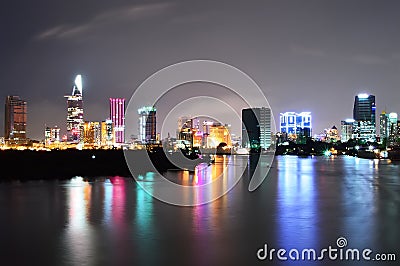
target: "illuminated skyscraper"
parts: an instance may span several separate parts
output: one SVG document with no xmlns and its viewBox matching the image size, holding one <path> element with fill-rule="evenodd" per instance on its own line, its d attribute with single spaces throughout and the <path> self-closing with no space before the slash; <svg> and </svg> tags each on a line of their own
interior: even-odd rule
<svg viewBox="0 0 400 266">
<path fill-rule="evenodd" d="M 341 122 L 341 140 L 342 142 L 346 142 L 353 138 L 353 128 L 355 121 L 354 119 L 347 119 L 342 121 Z"/>
<path fill-rule="evenodd" d="M 67 99 L 67 141 L 76 143 L 83 142 L 83 133 L 84 127 L 83 112 L 82 83 L 82 79 L 81 75 L 77 75 L 75 79 L 75 84 L 72 90 L 72 94 L 65 96 Z"/>
<path fill-rule="evenodd" d="M 325 129 L 325 142 L 333 143 L 331 142 L 337 142 L 341 140 L 338 130 L 336 126 L 333 126 L 333 127 L 329 129 Z"/>
<path fill-rule="evenodd" d="M 7 141 L 19 143 L 26 141 L 27 137 L 26 138 L 27 115 L 27 101 L 21 100 L 19 96 L 7 96 L 5 104 L 5 123 L 4 127 L 5 131 L 5 140 Z"/>
<path fill-rule="evenodd" d="M 154 107 L 150 106 L 146 106 L 139 109 L 138 108 L 139 120 L 139 140 L 143 143 L 148 143 L 155 142 L 156 140 L 156 110 Z"/>
<path fill-rule="evenodd" d="M 312 117 L 310 112 L 303 112 L 299 113 L 291 112 L 287 112 L 285 113 L 281 113 L 280 116 L 280 132 L 282 133 L 286 133 L 290 138 L 290 136 L 294 136 L 294 138 L 299 137 L 297 136 L 311 137 L 312 131 Z"/>
<path fill-rule="evenodd" d="M 45 144 L 48 145 L 52 143 L 55 143 L 60 142 L 60 128 L 59 128 L 56 126 L 52 128 L 48 127 L 45 128 Z"/>
<path fill-rule="evenodd" d="M 211 148 L 215 148 L 221 143 L 226 143 L 229 147 L 232 145 L 230 133 L 229 129 L 229 125 L 225 125 L 225 126 L 218 123 L 214 123 L 213 125 L 209 127 L 209 133 L 207 137 L 207 147 Z"/>
<path fill-rule="evenodd" d="M 393 113 L 387 114 L 384 111 L 380 116 L 380 131 L 381 141 L 386 143 L 390 145 L 393 145 L 396 141 L 398 133 L 398 117 L 397 113 Z"/>
<path fill-rule="evenodd" d="M 183 116 L 178 118 L 178 123 L 177 136 L 183 127 L 187 127 L 188 123 L 192 124 L 191 123 L 191 120 L 192 118 L 188 116 Z M 190 127 L 191 129 L 191 124 Z"/>
<path fill-rule="evenodd" d="M 84 142 L 85 144 L 94 145 L 101 145 L 101 126 L 100 122 L 95 121 L 93 122 L 84 122 L 84 135 L 83 133 L 84 138 Z"/>
<path fill-rule="evenodd" d="M 111 120 L 114 126 L 115 139 L 115 143 L 124 143 L 125 141 L 124 133 L 125 127 L 125 99 L 123 98 L 110 98 L 110 114 Z"/>
<path fill-rule="evenodd" d="M 101 145 L 105 146 L 109 146 L 113 144 L 115 138 L 114 134 L 113 123 L 110 118 L 105 121 L 102 121 L 101 124 Z"/>
<path fill-rule="evenodd" d="M 388 139 L 390 130 L 389 125 L 389 114 L 387 114 L 384 110 L 380 115 L 379 119 L 380 123 L 379 124 L 380 132 L 380 136 L 381 140 Z"/>
<path fill-rule="evenodd" d="M 357 124 L 355 129 L 354 129 L 357 134 L 357 138 L 361 140 L 368 141 L 374 141 L 376 137 L 376 117 L 375 113 L 376 109 L 375 100 L 375 96 L 366 94 L 358 94 L 355 98 L 353 112 L 353 117 Z"/>
<path fill-rule="evenodd" d="M 357 121 L 370 121 L 374 123 L 375 123 L 375 112 L 376 108 L 375 103 L 375 97 L 374 95 L 362 94 L 358 94 L 355 98 L 353 113 L 353 119 Z"/>
<path fill-rule="evenodd" d="M 261 108 L 250 108 L 242 110 L 242 146 L 245 148 L 249 148 L 257 150 L 262 149 L 268 149 L 272 143 L 271 132 L 271 109 L 263 107 Z"/>
</svg>

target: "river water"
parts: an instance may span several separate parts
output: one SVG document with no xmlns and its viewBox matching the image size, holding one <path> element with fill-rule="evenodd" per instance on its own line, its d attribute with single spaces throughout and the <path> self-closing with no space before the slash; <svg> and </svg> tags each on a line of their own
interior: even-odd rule
<svg viewBox="0 0 400 266">
<path fill-rule="evenodd" d="M 245 171 L 244 175 L 229 193 L 211 203 L 195 207 L 177 207 L 160 201 L 147 194 L 133 179 L 121 177 L 102 177 L 87 179 L 78 177 L 68 180 L 13 182 L 0 182 L 0 265 L 273 265 L 366 265 L 369 261 L 337 259 L 333 261 L 326 256 L 320 261 L 310 261 L 290 259 L 283 261 L 276 257 L 259 260 L 256 252 L 266 244 L 268 249 L 287 249 L 286 257 L 290 249 L 314 249 L 318 252 L 329 246 L 337 248 L 337 239 L 343 237 L 347 242 L 346 248 L 372 250 L 371 257 L 377 254 L 395 254 L 398 262 L 382 262 L 383 265 L 398 265 L 400 258 L 400 164 L 386 160 L 370 160 L 351 157 L 319 157 L 299 158 L 292 156 L 277 156 L 268 176 L 255 192 L 248 192 L 249 171 Z M 196 184 L 203 179 L 211 179 L 223 169 L 228 169 L 221 177 L 227 180 L 220 184 L 229 184 L 230 176 L 229 168 L 231 163 L 248 161 L 248 157 L 238 156 L 217 157 L 216 163 L 200 175 L 182 171 L 168 172 L 168 178 L 185 185 Z M 157 182 L 157 177 L 151 172 L 142 176 L 140 181 L 150 187 Z M 378 261 L 370 261 L 371 266 Z"/>
</svg>

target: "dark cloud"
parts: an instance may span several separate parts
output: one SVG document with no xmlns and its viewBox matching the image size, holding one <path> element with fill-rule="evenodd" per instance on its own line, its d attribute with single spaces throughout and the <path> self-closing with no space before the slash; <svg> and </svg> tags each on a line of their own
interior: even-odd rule
<svg viewBox="0 0 400 266">
<path fill-rule="evenodd" d="M 54 38 L 60 39 L 75 38 L 84 38 L 84 35 L 94 31 L 98 30 L 106 25 L 112 24 L 117 25 L 122 22 L 127 22 L 131 23 L 143 19 L 147 19 L 161 14 L 169 10 L 174 5 L 171 3 L 155 3 L 153 4 L 134 4 L 105 11 L 95 15 L 88 20 L 80 24 L 71 24 L 69 25 L 65 24 L 54 26 L 40 33 L 35 37 L 39 40 L 42 40 Z"/>
</svg>

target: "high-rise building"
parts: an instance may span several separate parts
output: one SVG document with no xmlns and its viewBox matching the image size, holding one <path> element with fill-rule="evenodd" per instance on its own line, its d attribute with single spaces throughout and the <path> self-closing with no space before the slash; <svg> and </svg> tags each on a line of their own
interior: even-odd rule
<svg viewBox="0 0 400 266">
<path fill-rule="evenodd" d="M 358 94 L 355 98 L 353 112 L 353 119 L 357 122 L 356 126 L 357 127 L 353 129 L 357 134 L 356 138 L 365 141 L 374 141 L 376 138 L 376 113 L 375 96 L 366 94 Z"/>
<path fill-rule="evenodd" d="M 209 134 L 207 138 L 207 147 L 211 148 L 215 148 L 221 143 L 226 143 L 228 147 L 232 146 L 232 143 L 230 134 L 229 125 L 225 125 L 225 126 L 218 123 L 214 123 L 213 125 L 209 127 Z"/>
<path fill-rule="evenodd" d="M 392 136 L 397 135 L 398 131 L 398 114 L 393 112 L 389 114 L 389 136 Z"/>
<path fill-rule="evenodd" d="M 45 130 L 45 144 L 47 145 L 51 143 L 51 129 L 50 127 L 46 127 Z"/>
<path fill-rule="evenodd" d="M 189 142 L 192 147 L 193 145 L 193 119 L 189 117 L 183 116 L 185 117 L 179 117 L 178 121 L 177 138 L 178 139 L 187 141 L 188 144 Z"/>
<path fill-rule="evenodd" d="M 19 96 L 7 96 L 5 104 L 5 123 L 4 127 L 5 131 L 5 141 L 15 143 L 20 143 L 25 142 L 27 138 L 26 134 L 27 120 L 27 101 L 21 100 Z"/>
<path fill-rule="evenodd" d="M 125 99 L 123 98 L 110 98 L 110 116 L 114 126 L 115 140 L 116 143 L 124 143 L 125 141 L 124 130 L 125 132 Z"/>
<path fill-rule="evenodd" d="M 370 121 L 376 124 L 375 119 L 375 114 L 376 108 L 375 101 L 375 97 L 374 95 L 362 94 L 358 94 L 355 98 L 354 106 L 353 111 L 353 119 L 357 121 Z"/>
<path fill-rule="evenodd" d="M 259 108 L 248 108 L 242 110 L 242 146 L 245 148 L 249 148 L 258 150 L 261 149 L 267 149 L 271 146 L 272 142 L 271 135 L 271 110 L 268 108 L 263 107 Z"/>
<path fill-rule="evenodd" d="M 113 144 L 114 142 L 115 136 L 114 132 L 113 123 L 111 119 L 107 119 L 107 120 L 101 122 L 101 145 L 104 146 L 109 146 Z"/>
<path fill-rule="evenodd" d="M 182 116 L 178 118 L 178 127 L 177 132 L 179 132 L 185 125 L 187 128 L 187 123 L 191 122 L 192 118 L 188 116 Z"/>
<path fill-rule="evenodd" d="M 397 132 L 396 133 L 397 137 L 400 137 L 400 120 L 398 120 L 397 125 Z"/>
<path fill-rule="evenodd" d="M 355 121 L 354 119 L 347 119 L 342 121 L 341 122 L 341 140 L 342 142 L 346 142 L 353 138 L 353 133 L 354 135 L 353 128 Z"/>
<path fill-rule="evenodd" d="M 55 143 L 60 142 L 61 138 L 60 137 L 60 128 L 59 128 L 56 126 L 52 128 L 48 127 L 45 128 L 45 144 L 48 145 L 52 143 Z"/>
<path fill-rule="evenodd" d="M 303 112 L 299 113 L 291 112 L 280 113 L 280 132 L 286 134 L 289 138 L 306 137 L 311 137 L 312 133 L 312 119 L 311 112 Z"/>
<path fill-rule="evenodd" d="M 151 143 L 156 141 L 156 108 L 151 106 L 146 106 L 139 109 L 138 108 L 139 120 L 139 140 L 143 143 Z"/>
<path fill-rule="evenodd" d="M 96 121 L 92 122 L 85 121 L 87 122 L 84 122 L 84 132 L 83 137 L 84 135 L 84 142 L 85 144 L 94 145 L 101 145 L 101 127 L 100 122 Z"/>
<path fill-rule="evenodd" d="M 60 142 L 61 140 L 60 131 L 60 127 L 59 129 L 56 125 L 55 127 L 51 128 L 51 137 L 53 142 Z"/>
<path fill-rule="evenodd" d="M 393 112 L 388 114 L 384 111 L 380 114 L 380 136 L 382 140 L 387 139 L 388 140 L 391 136 L 392 138 L 397 135 L 398 127 L 397 129 L 398 118 L 398 114 Z"/>
<path fill-rule="evenodd" d="M 83 142 L 83 133 L 84 127 L 83 129 L 84 124 L 83 115 L 83 106 L 82 89 L 83 91 L 82 83 L 82 79 L 81 75 L 76 75 L 75 82 L 72 90 L 72 94 L 65 96 L 67 99 L 67 141 L 76 143 Z"/>
<path fill-rule="evenodd" d="M 388 139 L 390 132 L 389 114 L 387 114 L 384 110 L 380 115 L 379 120 L 380 136 L 381 140 Z"/>
<path fill-rule="evenodd" d="M 333 143 L 336 142 L 340 141 L 341 139 L 339 135 L 337 127 L 334 125 L 333 127 L 329 129 L 325 129 L 325 142 Z"/>
</svg>

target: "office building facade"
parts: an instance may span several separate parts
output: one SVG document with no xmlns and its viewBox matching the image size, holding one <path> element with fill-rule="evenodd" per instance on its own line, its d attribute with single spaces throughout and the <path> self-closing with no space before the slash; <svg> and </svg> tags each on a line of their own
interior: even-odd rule
<svg viewBox="0 0 400 266">
<path fill-rule="evenodd" d="M 362 141 L 369 141 L 371 142 L 376 140 L 376 111 L 375 96 L 366 94 L 358 94 L 355 98 L 353 112 L 353 119 L 356 121 L 355 128 L 353 128 L 355 135 L 356 133 L 356 138 Z"/>
<path fill-rule="evenodd" d="M 124 143 L 125 141 L 125 134 L 124 136 L 125 128 L 125 99 L 123 98 L 110 98 L 110 115 L 112 123 L 113 123 L 115 136 L 115 143 Z"/>
<path fill-rule="evenodd" d="M 293 138 L 295 139 L 300 136 L 307 137 L 311 137 L 312 133 L 312 117 L 311 112 L 303 112 L 299 113 L 293 112 L 286 112 L 280 114 L 280 132 L 287 135 L 289 138 Z"/>
<path fill-rule="evenodd" d="M 342 142 L 346 142 L 353 138 L 353 129 L 355 121 L 354 119 L 347 119 L 342 121 L 341 122 L 341 140 Z"/>
<path fill-rule="evenodd" d="M 100 146 L 101 144 L 101 123 L 97 121 L 88 121 L 84 122 L 84 133 L 83 135 L 84 139 L 84 143 L 90 145 L 96 145 Z"/>
<path fill-rule="evenodd" d="M 255 149 L 269 149 L 272 143 L 271 128 L 271 109 L 263 107 L 259 108 L 248 108 L 242 110 L 242 147 L 246 148 Z"/>
<path fill-rule="evenodd" d="M 115 136 L 113 126 L 111 119 L 106 119 L 106 120 L 101 122 L 101 145 L 104 146 L 112 146 L 114 143 Z"/>
<path fill-rule="evenodd" d="M 76 143 L 83 142 L 84 119 L 83 118 L 84 113 L 83 110 L 83 99 L 82 94 L 83 90 L 82 83 L 82 79 L 81 75 L 77 75 L 75 79 L 75 83 L 72 90 L 72 94 L 64 97 L 67 98 L 67 141 L 69 142 Z"/>
<path fill-rule="evenodd" d="M 45 144 L 48 145 L 53 143 L 57 143 L 61 141 L 60 130 L 61 129 L 56 126 L 52 128 L 48 127 L 45 128 Z"/>
<path fill-rule="evenodd" d="M 157 138 L 156 129 L 156 108 L 155 108 L 151 106 L 146 106 L 139 109 L 138 108 L 139 120 L 139 126 L 138 130 L 139 134 L 139 140 L 143 143 L 147 144 L 148 143 L 152 143 L 156 142 Z"/>
<path fill-rule="evenodd" d="M 23 100 L 18 96 L 7 96 L 5 104 L 5 123 L 4 128 L 5 132 L 4 137 L 6 142 L 18 143 L 22 143 L 26 141 L 27 137 L 26 131 L 27 125 L 27 102 Z"/>
</svg>

